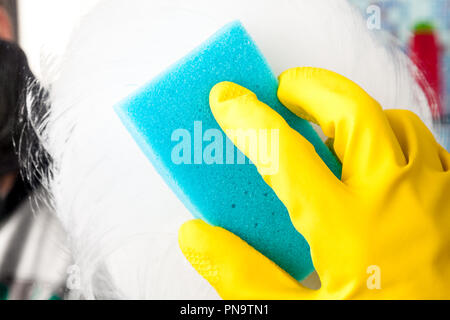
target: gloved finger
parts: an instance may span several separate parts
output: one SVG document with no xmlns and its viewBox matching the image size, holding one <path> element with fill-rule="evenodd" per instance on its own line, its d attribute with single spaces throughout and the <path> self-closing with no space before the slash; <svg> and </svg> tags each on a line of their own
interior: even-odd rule
<svg viewBox="0 0 450 320">
<path fill-rule="evenodd" d="M 281 102 L 294 113 L 301 117 L 306 117 L 316 121 L 329 138 L 334 138 L 334 148 L 343 165 L 342 181 L 348 183 L 355 183 L 369 181 L 371 176 L 376 176 L 385 171 L 385 165 L 405 165 L 405 160 L 401 149 L 380 105 L 355 83 L 336 73 L 327 70 L 307 67 L 291 69 L 281 74 L 278 95 Z"/>
<path fill-rule="evenodd" d="M 439 145 L 432 133 L 416 114 L 407 110 L 385 110 L 386 116 L 398 140 L 409 165 L 425 165 L 428 167 L 437 171 L 444 171 L 444 165 L 441 161 Z"/>
<path fill-rule="evenodd" d="M 220 227 L 213 227 L 200 220 L 193 220 L 184 224 L 179 231 L 179 245 L 184 255 L 200 275 L 206 279 L 216 290 L 223 299 L 233 300 L 252 299 L 317 299 L 321 290 L 311 290 L 304 287 L 274 263 L 250 246 L 237 236 Z"/>
<path fill-rule="evenodd" d="M 300 212 L 299 207 L 319 205 L 325 196 L 329 201 L 340 201 L 343 185 L 328 168 L 315 151 L 314 147 L 303 137 L 289 126 L 286 122 L 276 111 L 257 99 L 256 95 L 247 89 L 236 84 L 228 82 L 223 82 L 215 86 L 210 93 L 210 101 L 211 109 L 218 123 L 237 147 L 253 162 L 268 185 L 273 188 L 278 197 L 285 205 L 290 213 L 295 212 Z M 273 160 L 269 167 L 276 170 L 267 171 L 268 167 L 260 153 L 268 150 L 272 154 L 268 158 Z M 295 226 L 301 225 L 297 218 L 291 216 Z M 299 231 L 308 239 L 308 235 L 303 230 Z M 260 135 L 263 131 L 266 135 Z M 252 135 L 257 139 L 251 139 Z"/>
<path fill-rule="evenodd" d="M 444 172 L 446 172 L 450 173 L 450 153 L 441 146 L 439 146 L 439 155 L 442 165 Z"/>
</svg>

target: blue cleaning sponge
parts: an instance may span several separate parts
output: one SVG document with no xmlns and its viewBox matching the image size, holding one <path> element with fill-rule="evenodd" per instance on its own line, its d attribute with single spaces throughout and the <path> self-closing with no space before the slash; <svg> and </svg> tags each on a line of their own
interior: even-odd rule
<svg viewBox="0 0 450 320">
<path fill-rule="evenodd" d="M 317 152 L 338 178 L 342 169 L 339 163 L 309 124 L 296 116 L 279 103 L 277 96 L 278 82 L 261 53 L 240 22 L 234 22 L 224 27 L 194 51 L 116 106 L 115 110 L 140 147 L 171 188 L 195 217 L 203 219 L 213 225 L 223 227 L 240 237 L 300 281 L 314 271 L 307 242 L 294 228 L 285 207 L 272 190 L 263 180 L 247 158 L 246 164 L 238 164 L 238 160 L 246 157 L 236 149 L 230 150 L 232 145 L 215 120 L 209 108 L 209 93 L 213 86 L 222 81 L 231 81 L 252 90 L 260 99 L 282 115 L 292 128 L 298 131 L 314 145 Z M 212 153 L 210 159 L 204 158 L 208 150 Z M 211 143 L 216 146 L 215 151 L 211 152 Z"/>
</svg>

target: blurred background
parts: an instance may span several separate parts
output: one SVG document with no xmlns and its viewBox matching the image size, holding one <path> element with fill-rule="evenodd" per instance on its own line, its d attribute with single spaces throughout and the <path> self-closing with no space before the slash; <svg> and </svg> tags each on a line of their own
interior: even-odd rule
<svg viewBox="0 0 450 320">
<path fill-rule="evenodd" d="M 66 281 L 70 274 L 70 255 L 65 245 L 65 234 L 40 195 L 39 188 L 27 185 L 20 176 L 18 168 L 18 159 L 14 156 L 12 142 L 14 125 L 19 122 L 20 89 L 25 86 L 25 78 L 35 76 L 38 80 L 45 71 L 45 63 L 49 60 L 58 59 L 64 51 L 72 30 L 80 20 L 100 0 L 0 0 L 0 39 L 5 40 L 0 43 L 0 211 L 0 299 L 61 299 L 65 296 Z M 432 110 L 436 125 L 440 128 L 441 139 L 450 150 L 450 0 L 384 0 L 380 1 L 360 0 L 351 0 L 368 21 L 368 27 L 387 34 L 398 42 L 423 73 L 423 78 L 431 87 L 432 91 L 427 97 L 435 106 Z"/>
<path fill-rule="evenodd" d="M 379 8 L 380 20 L 380 31 L 385 31 L 395 38 L 423 73 L 426 80 L 434 92 L 434 97 L 428 97 L 434 100 L 435 108 L 433 112 L 438 133 L 442 136 L 441 140 L 449 151 L 450 147 L 450 0 L 381 0 L 377 1 L 369 0 L 349 0 L 369 19 L 376 14 Z"/>
</svg>

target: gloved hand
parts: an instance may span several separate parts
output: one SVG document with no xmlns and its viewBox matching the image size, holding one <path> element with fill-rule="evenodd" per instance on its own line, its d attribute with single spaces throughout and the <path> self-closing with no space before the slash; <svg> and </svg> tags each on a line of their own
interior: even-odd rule
<svg viewBox="0 0 450 320">
<path fill-rule="evenodd" d="M 263 177 L 287 208 L 294 225 L 310 244 L 312 259 L 322 283 L 320 290 L 311 290 L 304 287 L 275 264 L 232 233 L 197 220 L 186 223 L 179 231 L 179 242 L 182 251 L 193 266 L 217 291 L 223 299 L 435 299 L 450 298 L 450 155 L 437 143 L 432 134 L 414 113 L 402 110 L 383 110 L 379 104 L 357 85 L 343 76 L 326 70 L 313 68 L 290 69 L 281 75 L 278 95 L 281 102 L 294 113 L 319 124 L 327 136 L 334 139 L 334 148 L 343 165 L 342 179 L 338 180 L 328 169 L 305 138 L 289 127 L 282 117 L 262 102 L 251 91 L 232 83 L 221 83 L 214 87 L 210 95 L 211 109 L 222 129 L 279 129 L 279 169 L 277 173 Z M 263 165 L 242 141 L 230 136 L 234 143 L 259 167 Z"/>
</svg>

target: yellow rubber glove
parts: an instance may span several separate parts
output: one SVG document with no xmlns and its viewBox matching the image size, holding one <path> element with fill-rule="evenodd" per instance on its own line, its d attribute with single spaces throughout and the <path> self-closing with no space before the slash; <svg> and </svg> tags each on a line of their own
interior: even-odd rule
<svg viewBox="0 0 450 320">
<path fill-rule="evenodd" d="M 281 102 L 294 113 L 319 124 L 327 136 L 334 139 L 334 148 L 344 167 L 341 182 L 332 174 L 321 160 L 310 143 L 287 124 L 282 117 L 262 102 L 251 91 L 232 83 L 221 83 L 214 87 L 210 96 L 211 109 L 222 129 L 279 129 L 279 171 L 274 175 L 262 175 L 287 208 L 294 225 L 310 244 L 313 262 L 322 283 L 320 291 L 305 288 L 276 265 L 232 233 L 197 220 L 186 223 L 180 230 L 179 241 L 182 252 L 202 276 L 207 279 L 223 299 L 450 299 L 450 155 L 436 141 L 431 133 L 414 113 L 402 110 L 383 111 L 380 105 L 356 84 L 341 75 L 322 69 L 308 68 L 290 69 L 281 75 L 278 95 Z M 258 167 L 262 165 L 242 142 L 230 136 L 233 141 Z"/>
</svg>

